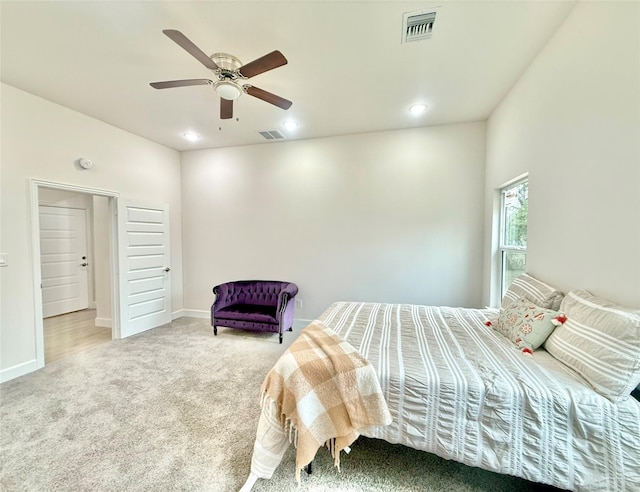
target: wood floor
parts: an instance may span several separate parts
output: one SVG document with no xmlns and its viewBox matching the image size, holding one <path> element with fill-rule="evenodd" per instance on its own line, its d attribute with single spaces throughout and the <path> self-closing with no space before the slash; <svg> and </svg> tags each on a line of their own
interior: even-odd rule
<svg viewBox="0 0 640 492">
<path fill-rule="evenodd" d="M 111 328 L 95 326 L 96 310 L 88 309 L 71 313 L 48 318 L 43 320 L 44 332 L 45 364 L 61 358 L 107 342 L 112 339 Z"/>
</svg>

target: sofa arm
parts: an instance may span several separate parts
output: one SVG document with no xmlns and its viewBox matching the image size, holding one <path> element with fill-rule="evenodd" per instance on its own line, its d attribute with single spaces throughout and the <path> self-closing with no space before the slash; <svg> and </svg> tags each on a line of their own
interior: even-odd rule
<svg viewBox="0 0 640 492">
<path fill-rule="evenodd" d="M 232 293 L 232 282 L 228 282 L 222 284 L 216 285 L 212 290 L 216 297 L 213 304 L 212 309 L 214 306 L 216 310 L 222 309 L 235 303 L 235 299 Z"/>
<path fill-rule="evenodd" d="M 290 301 L 296 296 L 298 292 L 298 288 L 296 284 L 290 283 L 285 283 L 283 287 L 278 296 L 278 301 L 276 313 L 276 319 L 280 322 L 285 312 Z"/>
</svg>

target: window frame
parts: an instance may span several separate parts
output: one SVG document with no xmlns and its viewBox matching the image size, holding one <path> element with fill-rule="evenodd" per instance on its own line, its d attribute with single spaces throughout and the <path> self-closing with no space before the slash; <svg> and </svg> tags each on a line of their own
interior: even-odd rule
<svg viewBox="0 0 640 492">
<path fill-rule="evenodd" d="M 509 182 L 498 189 L 500 198 L 498 238 L 498 284 L 500 299 L 502 299 L 508 287 L 505 285 L 506 277 L 506 257 L 508 253 L 523 253 L 525 257 L 525 272 L 526 270 L 527 246 L 506 246 L 504 240 L 506 235 L 505 231 L 507 223 L 506 216 L 506 192 L 521 185 L 526 182 L 528 187 L 528 174 Z M 527 190 L 527 203 L 528 201 L 528 188 Z M 527 214 L 527 225 L 528 223 L 528 212 Z"/>
</svg>

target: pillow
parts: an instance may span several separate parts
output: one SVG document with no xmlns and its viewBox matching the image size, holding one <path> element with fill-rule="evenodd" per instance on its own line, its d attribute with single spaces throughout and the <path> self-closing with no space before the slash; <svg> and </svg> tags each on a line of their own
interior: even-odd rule
<svg viewBox="0 0 640 492">
<path fill-rule="evenodd" d="M 564 298 L 561 308 L 568 318 L 566 323 L 554 331 L 545 344 L 546 350 L 557 359 L 577 372 L 592 385 L 597 392 L 614 402 L 627 399 L 632 390 L 640 383 L 640 351 L 638 345 L 640 338 L 640 311 L 619 305 L 582 290 L 572 291 Z"/>
<path fill-rule="evenodd" d="M 500 312 L 495 328 L 499 332 L 508 338 L 524 351 L 530 353 L 540 347 L 554 330 L 559 325 L 563 322 L 565 318 L 554 311 L 537 306 L 525 299 L 521 298 L 509 304 L 509 306 Z"/>
<path fill-rule="evenodd" d="M 506 308 L 513 302 L 521 298 L 523 298 L 543 308 L 547 309 L 558 310 L 563 297 L 563 293 L 526 273 L 515 278 L 509 287 L 502 300 L 502 309 Z"/>
</svg>

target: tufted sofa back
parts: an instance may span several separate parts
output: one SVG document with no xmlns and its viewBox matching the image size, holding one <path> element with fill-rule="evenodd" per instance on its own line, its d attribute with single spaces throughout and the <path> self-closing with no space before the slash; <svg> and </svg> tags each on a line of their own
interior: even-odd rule
<svg viewBox="0 0 640 492">
<path fill-rule="evenodd" d="M 222 305 L 227 306 L 237 304 L 245 304 L 269 306 L 277 306 L 279 297 L 283 291 L 288 293 L 290 297 L 296 296 L 298 289 L 293 283 L 278 281 L 252 280 L 244 280 L 225 283 L 217 286 L 216 291 L 217 297 Z"/>
</svg>

